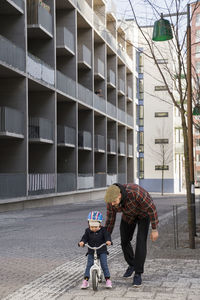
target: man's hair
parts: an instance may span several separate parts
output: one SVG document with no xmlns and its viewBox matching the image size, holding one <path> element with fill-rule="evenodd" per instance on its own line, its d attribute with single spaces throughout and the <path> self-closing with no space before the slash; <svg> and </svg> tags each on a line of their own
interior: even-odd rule
<svg viewBox="0 0 200 300">
<path fill-rule="evenodd" d="M 119 187 L 115 185 L 112 185 L 108 187 L 106 191 L 106 193 L 104 199 L 106 203 L 109 203 L 115 201 L 116 199 L 120 194 L 120 189 Z"/>
</svg>

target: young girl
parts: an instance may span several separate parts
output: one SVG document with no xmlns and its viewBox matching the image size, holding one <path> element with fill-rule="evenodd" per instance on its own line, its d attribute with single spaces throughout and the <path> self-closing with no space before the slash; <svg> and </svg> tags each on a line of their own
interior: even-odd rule
<svg viewBox="0 0 200 300">
<path fill-rule="evenodd" d="M 107 231 L 105 227 L 101 226 L 101 223 L 103 219 L 103 217 L 101 213 L 97 211 L 93 211 L 89 213 L 88 218 L 89 228 L 86 229 L 84 235 L 83 235 L 79 244 L 80 247 L 84 247 L 85 243 L 87 243 L 92 247 L 98 247 L 104 243 L 106 243 L 106 245 L 111 245 L 111 237 L 109 233 Z M 101 266 L 103 270 L 105 279 L 106 279 L 106 288 L 112 288 L 112 284 L 110 278 L 110 274 L 107 263 L 107 248 L 108 247 L 104 246 L 98 250 L 97 249 L 97 253 L 100 259 Z M 94 250 L 88 248 L 88 253 L 87 265 L 85 270 L 84 279 L 82 284 L 81 289 L 85 289 L 89 287 L 90 269 L 94 262 Z"/>
</svg>

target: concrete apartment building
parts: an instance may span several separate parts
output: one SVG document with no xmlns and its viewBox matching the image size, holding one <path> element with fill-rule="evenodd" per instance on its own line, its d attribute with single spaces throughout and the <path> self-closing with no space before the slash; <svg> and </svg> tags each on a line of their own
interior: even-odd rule
<svg viewBox="0 0 200 300">
<path fill-rule="evenodd" d="M 116 182 L 137 182 L 136 129 L 135 108 L 138 102 L 137 93 L 138 72 L 136 62 L 136 51 L 133 45 L 133 31 L 129 36 L 116 18 L 111 1 L 97 0 L 1 0 L 0 5 L 0 188 L 0 202 L 17 202 L 34 203 L 38 199 L 44 199 L 44 203 L 63 203 L 63 201 L 74 201 L 74 197 L 82 199 L 99 198 L 103 196 L 106 186 Z"/>
<path fill-rule="evenodd" d="M 141 34 L 139 41 L 141 52 L 139 59 L 140 70 L 139 77 L 139 104 L 138 108 L 139 128 L 138 147 L 139 151 L 138 155 L 139 181 L 140 185 L 152 192 L 177 193 L 182 191 L 184 186 L 183 142 L 183 139 L 180 116 L 177 109 L 176 110 L 169 95 L 167 89 L 154 61 L 147 56 L 150 52 L 146 42 Z M 170 51 L 168 45 L 166 48 L 166 42 L 157 42 L 154 46 L 154 50 L 156 54 L 157 62 L 162 70 L 169 86 L 173 86 L 173 81 L 166 69 L 173 70 L 174 68 L 171 57 Z M 153 28 L 151 27 L 142 28 L 151 40 Z"/>
</svg>

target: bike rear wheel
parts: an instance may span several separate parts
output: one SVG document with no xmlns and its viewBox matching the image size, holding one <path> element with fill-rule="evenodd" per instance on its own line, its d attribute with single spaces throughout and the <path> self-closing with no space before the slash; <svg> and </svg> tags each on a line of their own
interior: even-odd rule
<svg viewBox="0 0 200 300">
<path fill-rule="evenodd" d="M 96 291 L 98 288 L 98 275 L 97 270 L 92 270 L 92 286 L 94 291 Z"/>
</svg>

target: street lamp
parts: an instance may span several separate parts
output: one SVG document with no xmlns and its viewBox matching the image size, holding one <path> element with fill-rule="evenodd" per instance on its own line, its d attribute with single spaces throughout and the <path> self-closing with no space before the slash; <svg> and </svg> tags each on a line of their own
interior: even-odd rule
<svg viewBox="0 0 200 300">
<path fill-rule="evenodd" d="M 192 94 L 191 71 L 191 37 L 190 14 L 190 6 L 191 5 L 187 4 L 187 12 L 178 13 L 178 15 L 187 15 L 187 112 L 188 134 L 188 147 L 189 155 L 190 177 L 190 184 L 191 198 L 191 202 L 189 206 L 191 215 L 191 230 L 192 232 L 190 238 L 190 247 L 194 249 L 195 247 L 195 241 L 194 237 L 196 233 L 195 214 L 195 200 L 194 177 L 194 171 L 193 148 L 193 136 L 192 125 L 193 121 L 192 116 Z M 177 16 L 177 12 L 173 14 L 169 14 L 165 15 L 161 14 L 161 19 L 154 23 L 153 35 L 152 39 L 155 41 L 164 41 L 172 39 L 173 37 L 171 26 L 168 20 L 163 19 L 163 16 L 167 17 L 172 16 Z"/>
</svg>

